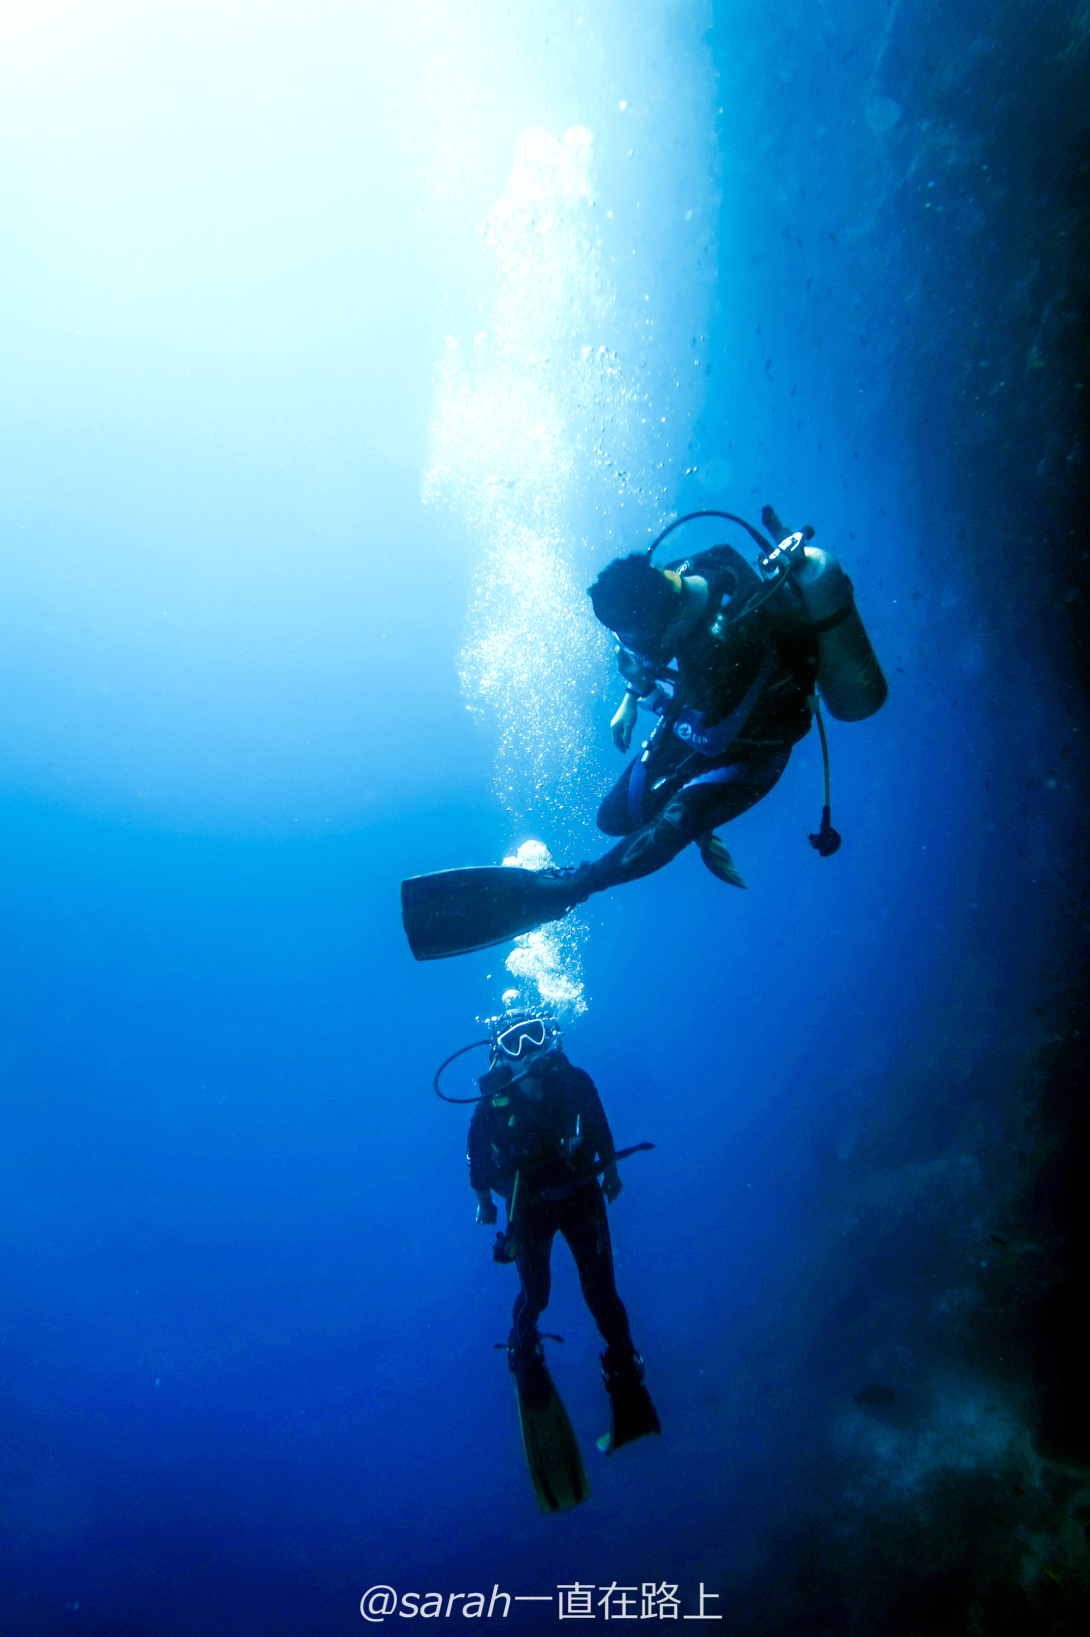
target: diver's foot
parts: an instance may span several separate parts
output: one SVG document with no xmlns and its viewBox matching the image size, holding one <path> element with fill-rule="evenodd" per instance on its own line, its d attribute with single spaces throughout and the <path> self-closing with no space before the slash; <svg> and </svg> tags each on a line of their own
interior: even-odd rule
<svg viewBox="0 0 1090 1637">
<path fill-rule="evenodd" d="M 701 857 L 708 870 L 718 879 L 728 884 L 744 889 L 746 884 L 737 869 L 727 848 L 714 832 L 709 832 L 697 841 Z"/>
<path fill-rule="evenodd" d="M 535 1325 L 518 1338 L 514 1327 L 510 1330 L 507 1342 L 507 1354 L 509 1367 L 513 1372 L 518 1368 L 544 1361 L 543 1341 Z"/>
<path fill-rule="evenodd" d="M 643 1381 L 643 1362 L 634 1350 L 618 1352 L 611 1348 L 601 1356 L 603 1379 L 611 1400 L 611 1430 L 597 1440 L 600 1449 L 607 1455 L 625 1444 L 652 1433 L 662 1433 L 659 1418 Z"/>
<path fill-rule="evenodd" d="M 541 883 L 542 895 L 555 899 L 558 918 L 586 900 L 593 890 L 594 865 L 585 861 L 576 866 L 548 867 L 534 872 L 536 879 Z"/>
<path fill-rule="evenodd" d="M 536 1328 L 518 1340 L 513 1329 L 508 1337 L 508 1366 L 515 1378 L 520 1400 L 532 1408 L 542 1408 L 548 1401 L 552 1391 L 552 1385 L 544 1359 L 544 1348 Z"/>
</svg>

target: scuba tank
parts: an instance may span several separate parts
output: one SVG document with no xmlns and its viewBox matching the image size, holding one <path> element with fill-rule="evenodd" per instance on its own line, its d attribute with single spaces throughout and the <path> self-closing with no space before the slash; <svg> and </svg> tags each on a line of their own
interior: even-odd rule
<svg viewBox="0 0 1090 1637">
<path fill-rule="evenodd" d="M 819 658 L 817 687 L 832 716 L 843 721 L 857 721 L 871 716 L 883 705 L 888 693 L 887 683 L 855 604 L 852 583 L 834 556 L 806 543 L 803 560 L 791 574 L 813 631 L 817 634 Z"/>
</svg>

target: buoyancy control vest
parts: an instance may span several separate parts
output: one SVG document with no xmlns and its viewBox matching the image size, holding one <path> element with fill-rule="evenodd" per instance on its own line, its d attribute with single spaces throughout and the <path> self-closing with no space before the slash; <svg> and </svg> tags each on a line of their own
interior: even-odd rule
<svg viewBox="0 0 1090 1637">
<path fill-rule="evenodd" d="M 527 1097 L 517 1085 L 480 1103 L 471 1131 L 471 1157 L 475 1148 L 480 1166 L 488 1170 L 488 1184 L 503 1195 L 509 1195 L 517 1172 L 522 1175 L 525 1186 L 532 1182 L 563 1183 L 575 1175 L 591 1173 L 596 1146 L 612 1149 L 607 1127 L 599 1131 L 600 1114 L 596 1119 L 596 1095 L 589 1077 L 559 1056 L 549 1064 L 543 1096 Z"/>
<path fill-rule="evenodd" d="M 666 663 L 667 656 L 648 658 L 620 649 L 617 664 L 635 692 L 647 698 L 657 682 L 660 692 L 647 702 L 692 749 L 711 758 L 724 754 L 736 737 L 795 744 L 809 730 L 811 717 L 806 701 L 812 692 L 818 664 L 817 644 L 792 602 L 775 611 L 761 605 L 750 618 L 745 610 L 758 599 L 764 584 L 755 570 L 733 547 L 723 544 L 668 565 L 680 577 L 699 576 L 706 581 L 709 597 L 698 621 L 677 646 L 675 669 Z M 718 729 L 733 726 L 727 737 Z"/>
<path fill-rule="evenodd" d="M 771 638 L 786 666 L 803 685 L 812 660 L 809 650 L 816 640 L 816 686 L 831 715 L 841 721 L 863 721 L 882 707 L 889 689 L 854 599 L 853 584 L 834 555 L 807 543 L 780 588 L 763 601 L 756 617 L 746 617 L 746 607 L 763 588 L 758 574 L 735 549 L 725 544 L 668 566 L 681 575 L 697 573 L 709 580 L 709 605 L 696 632 L 686 642 L 688 664 L 679 656 L 680 682 L 707 716 L 713 699 L 723 716 L 735 707 L 757 669 L 762 636 L 766 646 Z M 789 740 L 802 735 L 784 725 Z"/>
</svg>

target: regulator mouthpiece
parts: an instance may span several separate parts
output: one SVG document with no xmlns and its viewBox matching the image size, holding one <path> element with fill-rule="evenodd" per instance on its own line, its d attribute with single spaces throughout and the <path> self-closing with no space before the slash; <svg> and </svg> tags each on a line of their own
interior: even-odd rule
<svg viewBox="0 0 1090 1637">
<path fill-rule="evenodd" d="M 821 821 L 818 834 L 809 834 L 810 845 L 824 858 L 832 856 L 840 848 L 842 839 L 839 833 L 831 827 L 830 814 L 830 806 L 823 806 Z"/>
</svg>

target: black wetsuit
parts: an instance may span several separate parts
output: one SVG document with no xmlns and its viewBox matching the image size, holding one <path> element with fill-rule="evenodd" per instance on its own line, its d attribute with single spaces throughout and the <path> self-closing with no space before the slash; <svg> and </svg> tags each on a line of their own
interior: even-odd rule
<svg viewBox="0 0 1090 1637">
<path fill-rule="evenodd" d="M 606 834 L 627 838 L 591 866 L 592 892 L 656 871 L 686 846 L 748 809 L 770 791 L 786 767 L 792 746 L 808 732 L 812 720 L 807 698 L 814 693 L 818 661 L 817 642 L 790 584 L 753 614 L 731 617 L 762 585 L 755 572 L 732 547 L 719 546 L 671 565 L 679 574 L 704 577 L 708 586 L 707 603 L 691 631 L 680 642 L 675 655 L 651 659 L 622 648 L 617 661 L 631 693 L 652 698 L 660 719 L 648 742 L 601 804 L 596 822 Z"/>
<path fill-rule="evenodd" d="M 544 1089 L 539 1100 L 526 1094 L 524 1080 L 478 1104 L 471 1122 L 468 1145 L 470 1181 L 475 1191 L 493 1191 L 507 1200 L 509 1219 L 516 1175 L 519 1180 L 511 1227 L 517 1246 L 516 1264 L 521 1283 L 513 1314 L 513 1352 L 534 1348 L 537 1340 L 536 1324 L 549 1301 L 551 1248 L 556 1231 L 561 1232 L 574 1256 L 585 1301 L 612 1355 L 632 1356 L 628 1316 L 616 1290 L 606 1203 L 594 1168 L 615 1154 L 611 1131 L 591 1076 L 571 1064 L 563 1053 L 552 1053 L 542 1063 L 543 1073 L 533 1078 Z"/>
</svg>

